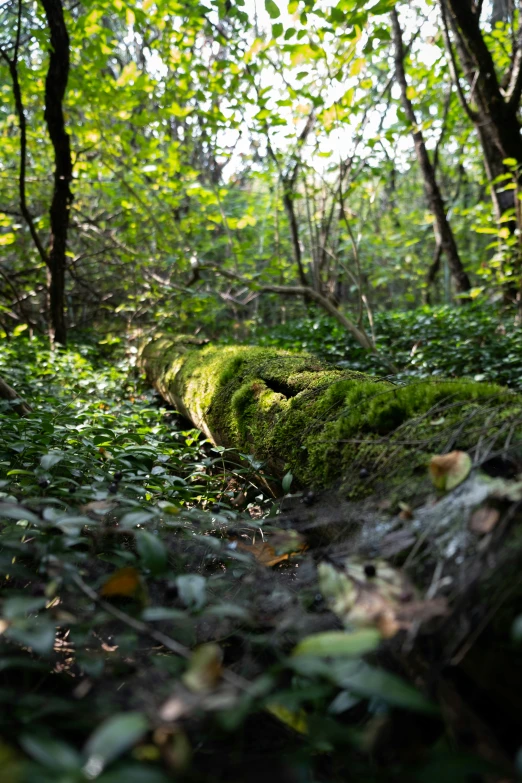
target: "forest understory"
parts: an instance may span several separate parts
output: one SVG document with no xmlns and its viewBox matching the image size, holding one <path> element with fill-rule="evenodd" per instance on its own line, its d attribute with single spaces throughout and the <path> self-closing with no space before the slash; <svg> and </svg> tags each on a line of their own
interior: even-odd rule
<svg viewBox="0 0 522 783">
<path fill-rule="evenodd" d="M 299 482 L 289 468 L 276 476 L 254 452 L 216 446 L 152 392 L 136 368 L 137 345 L 131 343 L 126 355 L 112 346 L 78 346 L 51 352 L 39 341 L 20 336 L 1 347 L 1 373 L 33 410 L 21 417 L 4 401 L 2 419 L 1 560 L 4 577 L 0 663 L 4 781 L 62 781 L 265 780 L 298 781 L 347 780 L 515 780 L 521 707 L 513 685 L 519 677 L 521 457 L 517 439 L 522 409 L 514 390 L 496 425 L 490 395 L 459 432 L 446 394 L 428 410 L 430 426 L 437 434 L 427 452 L 451 457 L 434 463 L 402 424 L 398 436 L 379 436 L 379 460 L 366 450 L 334 484 L 316 487 Z M 465 362 L 469 346 L 464 342 L 450 361 Z M 387 452 L 395 469 L 378 463 Z M 489 368 L 474 364 L 480 376 Z"/>
<path fill-rule="evenodd" d="M 521 783 L 522 763 L 522 0 L 39 0 L 0 0 L 0 783 L 346 783 Z"/>
</svg>

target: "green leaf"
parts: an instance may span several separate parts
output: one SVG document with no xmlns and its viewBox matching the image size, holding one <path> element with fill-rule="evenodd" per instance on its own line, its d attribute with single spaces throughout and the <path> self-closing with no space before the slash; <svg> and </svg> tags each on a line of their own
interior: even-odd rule
<svg viewBox="0 0 522 783">
<path fill-rule="evenodd" d="M 2 517 L 19 521 L 27 521 L 37 526 L 41 526 L 45 524 L 42 519 L 32 512 L 25 508 L 14 503 L 0 503 L 0 519 Z"/>
<path fill-rule="evenodd" d="M 162 541 L 155 535 L 149 532 L 140 530 L 135 533 L 136 544 L 139 555 L 144 566 L 154 575 L 164 572 L 166 569 L 168 561 L 168 553 Z"/>
<path fill-rule="evenodd" d="M 514 621 L 512 627 L 512 638 L 517 642 L 522 642 L 522 615 L 519 615 Z"/>
<path fill-rule="evenodd" d="M 282 483 L 282 488 L 285 493 L 288 493 L 289 490 L 293 480 L 293 475 L 291 472 L 287 472 L 283 478 Z"/>
<path fill-rule="evenodd" d="M 55 637 L 55 625 L 44 618 L 36 618 L 35 620 L 23 622 L 18 625 L 12 625 L 7 628 L 4 635 L 14 641 L 29 648 L 39 655 L 48 655 L 53 649 Z"/>
<path fill-rule="evenodd" d="M 14 596 L 4 601 L 2 609 L 2 616 L 6 619 L 11 620 L 26 617 L 27 614 L 37 612 L 46 605 L 48 599 L 39 597 L 18 596 Z"/>
<path fill-rule="evenodd" d="M 81 758 L 74 748 L 60 740 L 49 737 L 42 737 L 31 734 L 23 734 L 20 738 L 20 743 L 27 754 L 34 760 L 46 767 L 53 770 L 60 771 L 65 771 L 79 769 L 81 765 Z"/>
<path fill-rule="evenodd" d="M 200 609 L 206 604 L 206 579 L 200 575 L 194 574 L 185 574 L 177 577 L 176 582 L 180 597 L 185 606 Z"/>
<path fill-rule="evenodd" d="M 340 674 L 338 681 L 343 687 L 355 693 L 365 697 L 378 697 L 390 704 L 410 710 L 433 714 L 438 713 L 438 708 L 423 696 L 420 692 L 400 678 L 383 670 L 363 664 L 356 670 L 344 676 Z"/>
<path fill-rule="evenodd" d="M 163 607 L 157 606 L 155 607 L 148 607 L 143 610 L 141 617 L 145 622 L 150 622 L 170 620 L 179 621 L 187 621 L 190 617 L 182 610 L 170 607 Z"/>
<path fill-rule="evenodd" d="M 148 721 L 145 715 L 139 712 L 129 712 L 114 715 L 107 719 L 96 729 L 87 742 L 84 752 L 86 759 L 84 768 L 86 775 L 90 778 L 97 777 L 105 767 L 132 747 L 143 737 L 148 730 Z"/>
<path fill-rule="evenodd" d="M 271 19 L 275 19 L 279 18 L 280 14 L 280 10 L 274 0 L 265 0 L 265 7 L 267 12 Z"/>
<path fill-rule="evenodd" d="M 374 629 L 363 629 L 350 633 L 339 631 L 334 631 L 315 634 L 305 638 L 293 649 L 292 656 L 320 656 L 343 657 L 359 657 L 369 652 L 377 647 L 381 641 L 381 637 L 378 631 Z"/>
<path fill-rule="evenodd" d="M 40 463 L 43 470 L 48 470 L 58 463 L 63 460 L 65 453 L 55 450 L 41 457 Z"/>
<path fill-rule="evenodd" d="M 136 762 L 132 764 L 120 765 L 113 771 L 107 771 L 98 779 L 98 783 L 172 783 L 172 777 L 166 775 L 160 770 L 153 767 L 149 764 L 137 764 Z"/>
<path fill-rule="evenodd" d="M 123 528 L 129 529 L 146 523 L 155 517 L 154 513 L 143 511 L 139 511 L 137 512 L 130 512 L 124 515 L 119 521 L 119 526 Z"/>
</svg>

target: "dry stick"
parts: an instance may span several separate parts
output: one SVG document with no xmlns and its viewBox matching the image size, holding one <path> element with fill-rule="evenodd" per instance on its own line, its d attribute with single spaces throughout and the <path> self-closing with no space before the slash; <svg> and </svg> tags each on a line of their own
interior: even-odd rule
<svg viewBox="0 0 522 783">
<path fill-rule="evenodd" d="M 10 401 L 17 401 L 12 407 L 21 417 L 27 416 L 32 410 L 28 404 L 22 400 L 13 388 L 7 384 L 4 380 L 0 378 L 0 398 Z"/>
<path fill-rule="evenodd" d="M 97 593 L 77 574 L 72 574 L 72 580 L 83 593 L 105 611 L 139 633 L 149 637 L 160 644 L 173 653 L 185 659 L 190 659 L 192 654 L 190 649 L 165 634 L 150 627 L 145 623 L 132 617 L 99 597 Z M 229 684 L 242 690 L 249 691 L 253 685 L 241 676 L 225 669 L 222 673 L 222 679 Z"/>
<path fill-rule="evenodd" d="M 260 291 L 270 293 L 277 293 L 282 295 L 308 297 L 318 303 L 344 327 L 357 341 L 361 346 L 376 355 L 390 370 L 395 375 L 398 371 L 397 367 L 389 360 L 377 351 L 368 335 L 336 308 L 332 301 L 309 286 L 294 286 L 262 284 L 258 286 Z M 253 281 L 248 281 L 236 274 L 207 263 L 202 268 L 207 268 L 216 271 L 223 276 L 249 286 Z"/>
</svg>

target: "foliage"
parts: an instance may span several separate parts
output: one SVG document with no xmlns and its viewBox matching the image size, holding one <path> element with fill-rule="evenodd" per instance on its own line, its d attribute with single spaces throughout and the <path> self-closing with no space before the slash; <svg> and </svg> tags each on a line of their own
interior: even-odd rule
<svg viewBox="0 0 522 783">
<path fill-rule="evenodd" d="M 375 329 L 378 345 L 383 355 L 391 356 L 400 369 L 398 379 L 434 376 L 449 377 L 470 377 L 476 380 L 486 380 L 516 389 L 522 389 L 522 347 L 520 331 L 514 322 L 512 314 L 497 307 L 476 305 L 465 309 L 446 307 L 424 307 L 412 310 L 375 313 Z M 251 333 L 253 342 L 287 348 L 298 351 L 307 350 L 341 366 L 382 374 L 384 369 L 376 358 L 369 356 L 336 324 L 325 316 L 305 319 L 293 320 L 286 324 L 267 328 L 253 324 Z"/>
<path fill-rule="evenodd" d="M 425 276 L 434 256 L 433 215 L 426 211 L 422 179 L 412 156 L 409 125 L 389 80 L 391 2 L 290 3 L 287 10 L 271 2 L 256 20 L 241 3 L 206 6 L 197 3 L 147 2 L 140 8 L 99 0 L 67 10 L 72 69 L 65 104 L 74 161 L 73 201 L 69 236 L 66 305 L 69 324 L 77 333 L 93 323 L 111 333 L 174 316 L 188 327 L 232 313 L 249 315 L 258 307 L 257 288 L 264 283 L 292 284 L 297 280 L 296 243 L 301 249 L 304 276 L 352 313 L 358 312 L 361 295 L 372 293 L 376 310 L 397 298 L 410 303 L 430 295 L 433 301 L 450 303 L 453 295 L 444 259 L 438 279 L 429 292 Z M 407 65 L 411 96 L 431 155 L 437 154 L 438 176 L 462 259 L 473 280 L 473 296 L 486 296 L 503 289 L 517 277 L 517 242 L 506 215 L 499 225 L 486 197 L 488 185 L 479 142 L 451 87 L 443 40 L 431 2 L 400 8 L 405 27 L 411 35 Z M 37 332 L 46 330 L 45 273 L 18 205 L 19 137 L 7 64 L 1 60 L 5 77 L 0 95 L 0 168 L 0 241 L 4 259 L 0 306 L 0 326 L 7 335 L 24 322 Z M 47 233 L 52 153 L 41 111 L 47 62 L 47 33 L 40 7 L 28 3 L 22 8 L 24 37 L 17 65 L 28 128 L 26 187 L 30 212 L 42 237 Z M 0 49 L 12 53 L 16 34 L 17 2 L 6 3 Z M 505 68 L 507 20 L 487 39 L 498 69 Z M 517 161 L 508 163 L 500 189 L 516 188 Z M 294 211 L 298 239 L 291 234 L 290 210 Z M 221 274 L 239 275 L 237 283 Z"/>
<path fill-rule="evenodd" d="M 311 352 L 344 368 L 385 376 L 384 356 L 400 368 L 395 384 L 429 376 L 483 380 L 521 390 L 521 153 L 502 153 L 499 130 L 510 126 L 519 142 L 519 92 L 506 104 L 501 127 L 493 123 L 487 88 L 498 81 L 500 101 L 522 83 L 522 19 L 517 4 L 461 2 L 478 14 L 474 30 L 488 62 L 486 75 L 459 62 L 458 24 L 445 37 L 442 10 L 456 1 L 408 3 L 391 0 L 264 0 L 172 0 L 55 2 L 64 9 L 70 59 L 68 87 L 63 103 L 73 162 L 63 305 L 73 348 L 49 352 L 43 337 L 48 330 L 52 272 L 42 260 L 54 246 L 50 210 L 55 159 L 44 108 L 52 35 L 41 3 L 5 0 L 0 9 L 0 373 L 34 408 L 29 416 L 19 419 L 8 402 L 0 402 L 0 679 L 2 776 L 10 783 L 160 782 L 171 779 L 240 781 L 282 777 L 286 780 L 445 780 L 476 774 L 476 760 L 449 753 L 430 703 L 399 676 L 380 667 L 385 652 L 368 638 L 341 632 L 318 591 L 312 555 L 304 553 L 298 534 L 275 526 L 281 503 L 259 488 L 260 462 L 212 445 L 147 391 L 134 366 L 136 342 L 154 330 L 189 333 L 223 343 L 245 342 Z M 444 209 L 472 287 L 467 301 L 456 297 L 412 144 L 412 129 L 395 85 L 390 12 L 396 5 L 404 34 L 407 91 L 444 199 Z M 412 733 L 413 722 L 429 737 L 428 748 L 410 765 L 407 754 L 380 768 L 381 737 Z M 336 321 L 319 312 L 306 286 L 326 302 L 328 311 L 374 332 L 380 357 L 362 350 Z M 296 469 L 281 481 L 286 500 L 297 489 Z M 320 654 L 326 643 L 340 653 L 332 662 Z M 486 509 L 485 529 L 498 510 Z"/>
<path fill-rule="evenodd" d="M 363 705 L 364 723 L 385 709 L 432 710 L 406 682 L 358 659 L 378 643 L 378 633 L 346 640 L 334 667 L 325 667 L 322 648 L 311 638 L 289 659 L 291 648 L 315 626 L 324 609 L 317 605 L 315 579 L 304 579 L 299 595 L 287 590 L 284 558 L 273 558 L 278 570 L 264 576 L 252 555 L 257 550 L 239 545 L 262 526 L 268 536 L 275 522 L 230 510 L 229 482 L 250 482 L 248 470 L 232 466 L 222 473 L 223 454 L 155 405 L 123 355 L 108 370 L 92 348 L 83 346 L 51 354 L 40 342 L 18 338 L 2 346 L 2 374 L 30 399 L 35 411 L 26 418 L 16 418 L 3 402 L 1 437 L 2 478 L 0 567 L 2 571 L 0 659 L 0 697 L 4 705 L 3 752 L 13 771 L 12 781 L 162 781 L 188 773 L 192 746 L 228 748 L 236 755 L 227 779 L 243 779 L 252 749 L 238 750 L 254 719 L 266 734 L 264 742 L 272 743 L 272 718 L 305 731 L 301 741 L 285 739 L 289 766 L 314 765 L 314 755 L 327 749 L 340 769 L 332 779 L 341 779 L 348 759 L 360 769 L 360 780 L 376 779 L 363 760 L 358 735 L 346 730 L 335 716 Z M 197 753 L 190 779 L 222 779 Z M 221 646 L 195 655 L 189 649 L 209 636 L 221 639 Z M 174 708 L 191 719 L 174 726 L 167 717 Z M 264 634 L 257 624 L 270 610 L 272 630 Z M 295 620 L 290 623 L 289 606 L 294 606 Z"/>
</svg>

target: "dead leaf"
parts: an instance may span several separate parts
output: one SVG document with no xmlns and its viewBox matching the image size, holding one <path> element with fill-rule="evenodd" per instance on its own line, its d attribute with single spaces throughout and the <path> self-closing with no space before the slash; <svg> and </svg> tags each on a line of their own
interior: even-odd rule
<svg viewBox="0 0 522 783">
<path fill-rule="evenodd" d="M 222 663 L 223 655 L 222 649 L 215 643 L 208 643 L 199 646 L 193 650 L 189 662 L 189 667 L 182 677 L 182 681 L 189 690 L 196 693 L 201 693 L 212 690 L 217 684 L 221 677 L 223 669 Z"/>
<path fill-rule="evenodd" d="M 139 571 L 133 567 L 123 567 L 111 574 L 101 587 L 100 595 L 104 597 L 118 596 L 131 597 L 138 596 L 144 589 Z"/>
<path fill-rule="evenodd" d="M 236 547 L 238 550 L 252 554 L 258 563 L 264 566 L 271 567 L 290 559 L 290 557 L 298 554 L 306 549 L 307 547 L 304 537 L 296 531 L 282 529 L 274 531 L 270 534 L 270 544 L 268 541 L 248 542 L 242 539 L 235 539 Z"/>
<path fill-rule="evenodd" d="M 331 563 L 323 562 L 318 565 L 319 584 L 321 592 L 331 611 L 335 613 L 345 626 L 375 627 L 384 638 L 390 638 L 402 629 L 409 629 L 413 622 L 422 622 L 446 612 L 446 602 L 442 599 L 437 599 L 424 601 L 418 598 L 415 588 L 403 572 L 392 567 L 384 560 L 365 561 L 354 557 L 346 560 L 342 566 L 338 568 Z"/>
<path fill-rule="evenodd" d="M 465 452 L 456 450 L 443 455 L 436 455 L 430 460 L 429 471 L 431 479 L 436 488 L 445 491 L 452 490 L 464 481 L 470 473 L 472 466 L 472 461 L 470 456 Z"/>
<path fill-rule="evenodd" d="M 266 542 L 261 541 L 252 543 L 247 543 L 238 539 L 236 542 L 236 548 L 241 551 L 251 554 L 260 565 L 271 567 L 289 559 L 289 555 L 285 554 L 277 556 L 273 547 Z"/>
<path fill-rule="evenodd" d="M 154 733 L 153 738 L 155 743 L 159 748 L 163 759 L 169 768 L 178 773 L 186 770 L 190 763 L 192 755 L 192 749 L 189 739 L 181 727 L 176 726 L 158 728 Z"/>
<path fill-rule="evenodd" d="M 296 530 L 288 529 L 278 529 L 270 532 L 269 537 L 269 541 L 274 550 L 277 555 L 285 554 L 294 555 L 304 551 L 307 547 L 305 537 Z"/>
<path fill-rule="evenodd" d="M 500 518 L 500 512 L 494 508 L 486 506 L 483 506 L 476 509 L 473 513 L 469 521 L 469 529 L 473 532 L 479 535 L 485 535 L 491 532 L 497 524 Z"/>
<path fill-rule="evenodd" d="M 414 515 L 411 506 L 404 502 L 399 502 L 399 506 L 400 510 L 399 517 L 404 520 L 412 520 Z"/>
</svg>

